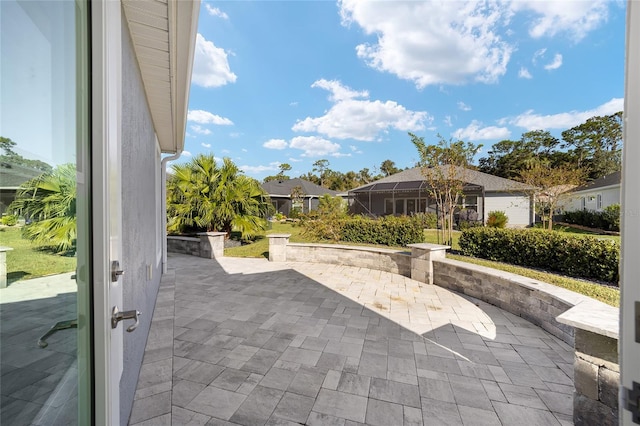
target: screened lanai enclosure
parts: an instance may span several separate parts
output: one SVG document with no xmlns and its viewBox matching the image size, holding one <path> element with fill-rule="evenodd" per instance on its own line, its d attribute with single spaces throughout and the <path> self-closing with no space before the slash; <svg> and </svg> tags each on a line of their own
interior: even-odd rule
<svg viewBox="0 0 640 426">
<path fill-rule="evenodd" d="M 420 168 L 415 167 L 348 191 L 352 213 L 376 217 L 391 215 L 409 215 L 420 213 L 437 212 L 436 200 L 430 195 L 429 186 Z M 471 220 L 486 221 L 489 212 L 495 210 L 503 211 L 509 217 L 509 226 L 521 227 L 530 225 L 533 221 L 533 204 L 527 192 L 530 188 L 522 183 L 469 169 L 462 169 L 459 174 L 465 176 L 466 183 L 463 189 L 463 194 L 458 201 L 458 211 L 464 209 L 468 212 L 475 212 Z"/>
</svg>

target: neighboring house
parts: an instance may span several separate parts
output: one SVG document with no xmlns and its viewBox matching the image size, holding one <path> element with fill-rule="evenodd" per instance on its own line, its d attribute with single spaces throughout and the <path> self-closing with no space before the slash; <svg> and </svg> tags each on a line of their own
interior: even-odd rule
<svg viewBox="0 0 640 426">
<path fill-rule="evenodd" d="M 136 392 L 139 377 L 152 380 L 142 367 L 145 347 L 159 340 L 150 327 L 158 293 L 166 262 L 162 252 L 165 235 L 163 180 L 166 162 L 183 152 L 187 112 L 200 2 L 186 0 L 174 1 L 107 0 L 43 1 L 1 0 L 0 9 L 3 42 L 0 46 L 2 60 L 0 109 L 2 113 L 2 135 L 16 141 L 24 158 L 38 158 L 52 165 L 71 163 L 76 164 L 77 269 L 65 277 L 64 288 L 59 288 L 55 277 L 44 277 L 26 296 L 20 291 L 32 283 L 10 282 L 8 287 L 0 290 L 2 366 L 1 424 L 128 425 L 133 403 L 146 404 Z M 136 318 L 136 310 L 142 311 L 137 328 L 131 329 L 135 318 L 112 323 L 114 308 Z M 67 324 L 48 338 L 46 347 L 39 346 L 37 338 L 54 324 Z M 155 352 L 152 360 L 165 364 L 164 370 L 171 377 L 171 354 Z M 15 187 L 19 182 L 8 183 L 2 174 L 2 187 Z"/>
<path fill-rule="evenodd" d="M 18 188 L 24 183 L 44 173 L 43 171 L 20 165 L 12 164 L 8 162 L 0 162 L 0 215 L 4 213 L 10 204 L 14 201 Z"/>
<path fill-rule="evenodd" d="M 326 194 L 333 196 L 339 196 L 337 191 L 331 190 L 299 178 L 294 179 L 274 180 L 262 183 L 263 189 L 267 192 L 276 211 L 288 216 L 294 206 L 299 208 L 301 213 L 307 213 L 318 208 L 319 198 Z M 296 201 L 294 192 L 298 190 L 299 187 L 299 197 Z"/>
<path fill-rule="evenodd" d="M 613 204 L 620 204 L 621 178 L 621 172 L 618 171 L 590 182 L 584 185 L 580 186 L 565 194 L 562 204 L 562 210 L 567 211 L 585 210 L 600 211 Z"/>
<path fill-rule="evenodd" d="M 428 185 L 422 173 L 421 168 L 415 167 L 348 191 L 352 201 L 352 210 L 356 213 L 378 216 L 387 215 L 408 215 L 420 212 L 436 212 L 436 201 L 429 196 Z M 478 214 L 478 218 L 486 222 L 489 212 L 497 210 L 504 211 L 509 220 L 508 226 L 515 227 L 529 226 L 533 221 L 533 208 L 531 200 L 527 192 L 530 188 L 522 183 L 473 170 L 457 168 L 458 174 L 465 177 L 467 182 L 464 189 L 465 196 L 459 201 L 461 207 L 475 210 Z"/>
</svg>

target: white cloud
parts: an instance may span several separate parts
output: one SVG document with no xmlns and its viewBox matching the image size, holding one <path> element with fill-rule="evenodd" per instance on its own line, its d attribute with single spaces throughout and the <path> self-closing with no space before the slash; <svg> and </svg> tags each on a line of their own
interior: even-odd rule
<svg viewBox="0 0 640 426">
<path fill-rule="evenodd" d="M 228 134 L 230 135 L 229 136 L 233 138 L 237 138 L 241 136 L 243 134 L 239 132 L 232 132 Z"/>
<path fill-rule="evenodd" d="M 249 151 L 245 148 L 242 148 L 242 152 L 247 152 Z"/>
<path fill-rule="evenodd" d="M 450 127 L 452 126 L 452 119 L 450 115 L 446 115 L 444 120 L 443 120 L 446 125 Z"/>
<path fill-rule="evenodd" d="M 275 171 L 279 170 L 280 162 L 273 162 L 268 165 L 262 165 L 254 166 L 244 165 L 238 167 L 246 173 L 254 174 L 258 174 L 262 173 L 266 171 Z"/>
<path fill-rule="evenodd" d="M 562 33 L 567 34 L 573 41 L 579 41 L 591 31 L 597 28 L 608 19 L 608 0 L 580 1 L 557 1 L 519 0 L 511 3 L 511 7 L 514 12 L 532 13 L 536 16 L 530 18 L 529 35 L 534 38 L 540 38 L 544 36 L 551 37 Z"/>
<path fill-rule="evenodd" d="M 290 157 L 289 160 L 291 162 L 301 162 L 304 160 L 293 158 L 294 157 Z"/>
<path fill-rule="evenodd" d="M 358 149 L 356 146 L 352 145 L 350 145 L 350 148 L 353 153 L 359 154 L 363 154 L 363 151 Z"/>
<path fill-rule="evenodd" d="M 220 151 L 224 154 L 230 154 L 231 152 L 231 151 L 227 149 L 223 149 Z"/>
<path fill-rule="evenodd" d="M 472 108 L 464 103 L 465 102 L 459 101 L 457 104 L 458 108 L 463 111 L 470 111 Z"/>
<path fill-rule="evenodd" d="M 282 150 L 288 147 L 288 142 L 282 139 L 271 139 L 264 143 L 263 142 L 263 147 L 270 149 Z"/>
<path fill-rule="evenodd" d="M 329 81 L 322 79 L 313 83 L 311 87 L 318 87 L 326 89 L 331 93 L 329 97 L 334 103 L 325 115 L 313 118 L 308 117 L 295 123 L 291 130 L 299 132 L 317 132 L 332 138 L 345 139 L 350 138 L 365 141 L 373 141 L 382 132 L 386 132 L 391 128 L 403 131 L 417 131 L 425 129 L 424 122 L 433 119 L 425 112 L 411 111 L 393 101 L 386 101 L 362 99 L 368 97 L 368 91 L 355 91 L 337 81 Z"/>
<path fill-rule="evenodd" d="M 537 64 L 538 60 L 544 57 L 545 54 L 547 49 L 545 48 L 541 48 L 535 52 L 533 56 L 532 61 L 534 65 Z"/>
<path fill-rule="evenodd" d="M 299 102 L 297 101 L 293 101 L 289 103 L 289 106 L 298 106 Z"/>
<path fill-rule="evenodd" d="M 573 111 L 562 113 L 546 115 L 536 114 L 532 109 L 526 112 L 513 118 L 504 119 L 503 122 L 509 122 L 510 124 L 530 130 L 567 129 L 571 128 L 584 122 L 589 118 L 596 116 L 610 115 L 622 110 L 624 102 L 623 98 L 614 98 L 609 101 L 593 109 L 584 111 Z"/>
<path fill-rule="evenodd" d="M 466 128 L 457 129 L 453 134 L 455 138 L 467 141 L 489 140 L 496 139 L 504 139 L 510 137 L 510 131 L 505 127 L 490 126 L 484 127 L 482 123 L 474 119 Z"/>
<path fill-rule="evenodd" d="M 557 69 L 561 67 L 563 62 L 563 56 L 560 54 L 555 54 L 552 62 L 544 66 L 544 69 L 549 70 L 553 70 Z"/>
<path fill-rule="evenodd" d="M 311 85 L 312 89 L 318 87 L 326 90 L 330 92 L 329 100 L 336 102 L 344 100 L 348 100 L 356 98 L 368 98 L 369 94 L 368 91 L 355 91 L 348 87 L 343 85 L 337 80 L 332 80 L 320 79 L 315 82 Z"/>
<path fill-rule="evenodd" d="M 339 4 L 343 25 L 355 23 L 361 27 L 365 34 L 376 36 L 376 42 L 360 44 L 356 48 L 356 52 L 371 68 L 394 74 L 403 79 L 412 81 L 420 89 L 432 84 L 460 84 L 470 81 L 493 83 L 504 74 L 514 47 L 503 40 L 499 32 L 513 12 L 498 2 L 454 1 L 426 2 L 399 2 L 340 0 Z"/>
<path fill-rule="evenodd" d="M 193 131 L 198 134 L 204 135 L 208 135 L 212 132 L 208 129 L 201 127 L 203 126 L 197 125 L 191 125 L 190 127 L 192 131 Z"/>
<path fill-rule="evenodd" d="M 187 116 L 187 120 L 202 124 L 227 125 L 233 125 L 233 122 L 229 119 L 212 113 L 204 110 L 189 110 Z"/>
<path fill-rule="evenodd" d="M 230 69 L 227 54 L 224 49 L 218 47 L 211 41 L 207 41 L 201 34 L 197 34 L 192 79 L 193 83 L 207 88 L 222 86 L 236 81 L 237 77 Z"/>
<path fill-rule="evenodd" d="M 187 151 L 188 150 L 183 150 L 181 154 L 181 156 L 187 157 L 191 157 L 192 156 L 191 152 Z"/>
<path fill-rule="evenodd" d="M 205 3 L 205 7 L 209 14 L 209 15 L 218 17 L 226 20 L 229 18 L 227 14 L 218 8 L 212 6 L 208 3 Z"/>
<path fill-rule="evenodd" d="M 304 151 L 302 155 L 304 157 L 335 156 L 339 155 L 340 145 L 338 144 L 322 138 L 318 136 L 300 136 L 292 138 L 289 147 Z"/>
<path fill-rule="evenodd" d="M 528 79 L 532 79 L 533 77 L 531 73 L 529 72 L 527 68 L 523 67 L 521 67 L 518 73 L 518 77 L 521 78 Z"/>
<path fill-rule="evenodd" d="M 207 148 L 211 148 L 212 145 L 208 143 L 201 143 L 201 144 L 203 147 L 209 149 Z"/>
</svg>

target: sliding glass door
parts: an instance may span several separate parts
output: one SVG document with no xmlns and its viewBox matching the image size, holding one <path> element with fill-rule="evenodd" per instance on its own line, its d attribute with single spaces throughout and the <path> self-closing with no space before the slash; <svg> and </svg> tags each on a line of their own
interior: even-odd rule
<svg viewBox="0 0 640 426">
<path fill-rule="evenodd" d="M 88 3 L 82 0 L 45 1 L 1 0 L 0 5 L 0 209 L 3 224 L 0 228 L 0 395 L 0 425 L 90 425 L 92 421 L 93 389 L 92 382 L 92 316 L 90 226 L 90 108 Z"/>
</svg>

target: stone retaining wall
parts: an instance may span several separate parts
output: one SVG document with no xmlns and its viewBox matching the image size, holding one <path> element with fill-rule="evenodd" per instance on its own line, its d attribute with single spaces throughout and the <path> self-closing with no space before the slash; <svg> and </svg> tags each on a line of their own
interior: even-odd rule
<svg viewBox="0 0 640 426">
<path fill-rule="evenodd" d="M 198 237 L 170 236 L 167 237 L 167 252 L 178 253 L 213 259 L 224 256 L 224 241 L 227 233 L 222 232 L 204 232 L 198 234 Z"/>
<path fill-rule="evenodd" d="M 200 239 L 193 237 L 189 237 L 167 236 L 167 251 L 173 253 L 178 253 L 196 256 L 200 257 Z"/>
<path fill-rule="evenodd" d="M 335 264 L 348 266 L 361 267 L 393 273 L 409 277 L 411 276 L 411 253 L 403 250 L 382 249 L 363 247 L 342 245 L 326 244 L 310 244 L 290 243 L 286 245 L 286 261 L 300 261 Z"/>
</svg>

